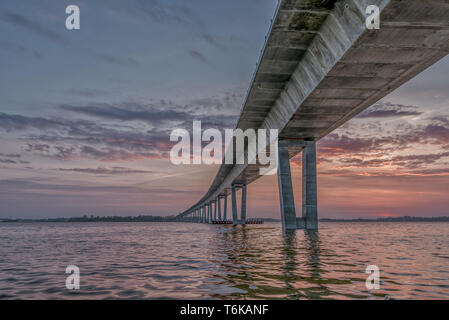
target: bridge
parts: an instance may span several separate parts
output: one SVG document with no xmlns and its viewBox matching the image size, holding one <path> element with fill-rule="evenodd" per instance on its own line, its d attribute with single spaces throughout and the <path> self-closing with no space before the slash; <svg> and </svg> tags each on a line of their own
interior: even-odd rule
<svg viewBox="0 0 449 320">
<path fill-rule="evenodd" d="M 277 173 L 282 225 L 284 229 L 318 229 L 317 195 L 316 142 L 445 56 L 449 53 L 449 0 L 280 0 L 274 18 L 236 126 L 240 129 L 278 129 Z M 247 185 L 259 178 L 259 164 L 222 164 L 205 195 L 196 203 L 175 218 L 179 221 L 209 222 L 213 220 L 227 221 L 227 205 L 229 194 L 231 198 L 232 220 L 233 225 L 246 223 L 246 201 Z M 300 217 L 296 216 L 290 166 L 290 159 L 302 151 L 302 213 Z M 367 28 L 367 8 L 371 5 L 378 6 L 380 14 L 380 29 Z M 236 193 L 239 189 L 242 193 L 239 219 Z"/>
</svg>

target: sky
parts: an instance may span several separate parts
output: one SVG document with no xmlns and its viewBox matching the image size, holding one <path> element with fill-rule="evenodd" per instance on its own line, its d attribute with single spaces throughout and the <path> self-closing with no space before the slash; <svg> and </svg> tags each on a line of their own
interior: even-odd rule
<svg viewBox="0 0 449 320">
<path fill-rule="evenodd" d="M 0 218 L 45 218 L 90 215 L 174 215 L 191 206 L 206 192 L 218 169 L 218 165 L 172 165 L 167 154 L 175 143 L 170 141 L 170 132 L 176 128 L 192 129 L 192 120 L 201 120 L 204 128 L 234 128 L 277 4 L 275 0 L 194 0 L 133 0 L 125 1 L 3 0 L 0 6 Z M 345 218 L 399 216 L 449 216 L 449 57 L 446 57 L 320 141 L 317 146 L 319 216 L 323 218 Z M 248 186 L 248 217 L 280 217 L 277 177 L 265 176 Z M 72 4 L 80 6 L 81 30 L 65 29 L 65 7 Z M 300 215 L 301 191 L 300 155 L 292 161 L 295 202 Z"/>
</svg>

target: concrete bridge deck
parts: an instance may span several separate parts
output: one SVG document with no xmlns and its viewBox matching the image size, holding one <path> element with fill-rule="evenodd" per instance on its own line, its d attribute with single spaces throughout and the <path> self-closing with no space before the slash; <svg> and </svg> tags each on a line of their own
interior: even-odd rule
<svg viewBox="0 0 449 320">
<path fill-rule="evenodd" d="M 236 127 L 242 129 L 279 129 L 278 172 L 282 219 L 284 228 L 317 228 L 315 142 L 340 126 L 445 56 L 449 53 L 449 0 L 280 0 L 264 48 L 254 75 Z M 227 197 L 236 188 L 241 188 L 246 194 L 246 185 L 259 178 L 259 165 L 238 164 L 232 165 L 223 164 L 205 195 L 195 204 L 179 215 L 177 219 L 198 214 L 198 208 L 212 208 L 212 203 L 222 204 L 217 199 Z M 304 149 L 303 167 L 303 217 L 296 218 L 291 182 L 289 160 Z M 366 9 L 371 4 L 380 8 L 380 30 L 366 29 Z M 244 222 L 246 200 L 241 211 Z M 308 220 L 308 211 L 312 213 Z"/>
</svg>

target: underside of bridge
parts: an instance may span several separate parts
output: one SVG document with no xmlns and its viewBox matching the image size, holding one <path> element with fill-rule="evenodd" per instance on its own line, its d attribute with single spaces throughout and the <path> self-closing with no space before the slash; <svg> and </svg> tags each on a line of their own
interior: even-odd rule
<svg viewBox="0 0 449 320">
<path fill-rule="evenodd" d="M 449 0 L 281 0 L 276 12 L 236 127 L 240 129 L 277 129 L 279 133 L 278 152 L 278 182 L 283 229 L 309 228 L 314 230 L 318 227 L 317 203 L 316 142 L 445 56 L 449 53 Z M 207 216 L 206 205 L 210 210 L 212 200 L 221 207 L 221 200 L 232 194 L 233 224 L 245 223 L 246 211 L 246 186 L 260 177 L 259 164 L 223 164 L 205 195 L 196 204 L 177 216 L 178 220 L 211 221 L 211 215 Z M 302 217 L 296 217 L 289 160 L 299 152 L 303 152 L 303 193 Z M 372 4 L 380 9 L 380 29 L 370 29 L 366 28 L 367 9 Z M 237 219 L 236 189 L 242 189 L 241 219 Z M 226 219 L 226 208 L 222 217 Z"/>
</svg>

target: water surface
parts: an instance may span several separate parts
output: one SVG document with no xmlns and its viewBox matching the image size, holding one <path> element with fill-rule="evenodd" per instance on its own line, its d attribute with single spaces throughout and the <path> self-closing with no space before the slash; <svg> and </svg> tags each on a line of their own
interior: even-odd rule
<svg viewBox="0 0 449 320">
<path fill-rule="evenodd" d="M 298 230 L 287 235 L 282 234 L 280 224 L 274 223 L 243 226 L 210 225 L 187 223 L 0 223 L 0 299 L 271 299 L 449 299 L 449 223 L 342 223 L 322 222 L 318 233 Z M 65 270 L 68 265 L 78 265 L 81 275 L 81 288 L 75 292 L 65 288 Z M 365 268 L 369 265 L 377 265 L 381 271 L 380 289 L 369 291 L 365 285 L 366 275 Z"/>
</svg>

